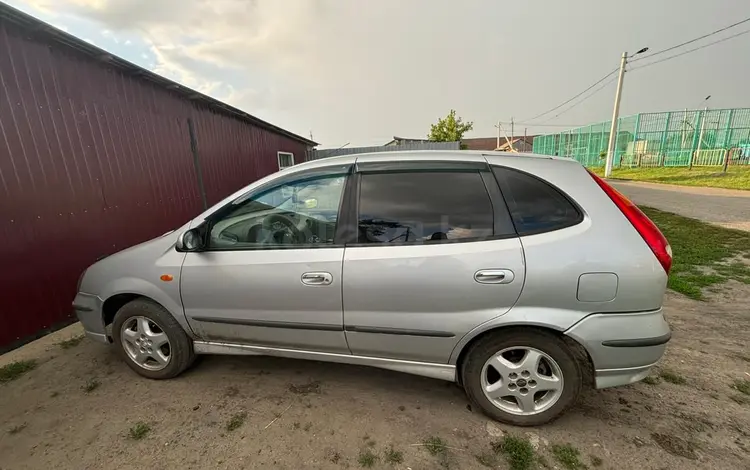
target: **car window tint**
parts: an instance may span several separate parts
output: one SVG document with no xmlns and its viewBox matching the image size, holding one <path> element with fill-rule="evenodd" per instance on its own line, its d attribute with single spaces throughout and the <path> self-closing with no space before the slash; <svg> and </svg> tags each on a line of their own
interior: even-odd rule
<svg viewBox="0 0 750 470">
<path fill-rule="evenodd" d="M 342 195 L 346 176 L 342 175 L 294 181 L 280 185 L 244 200 L 220 219 L 212 223 L 210 234 L 210 249 L 246 249 L 290 245 L 324 245 L 333 243 L 338 214 L 339 205 Z"/>
<path fill-rule="evenodd" d="M 556 230 L 578 224 L 582 219 L 582 214 L 561 192 L 549 184 L 538 178 L 522 172 L 501 167 L 492 167 L 509 208 L 514 224 L 519 235 L 527 235 Z"/>
<path fill-rule="evenodd" d="M 493 236 L 493 210 L 488 194 L 479 172 L 399 172 L 361 175 L 358 225 L 359 231 L 359 243 L 371 243 L 438 242 L 448 240 L 475 239 Z"/>
</svg>

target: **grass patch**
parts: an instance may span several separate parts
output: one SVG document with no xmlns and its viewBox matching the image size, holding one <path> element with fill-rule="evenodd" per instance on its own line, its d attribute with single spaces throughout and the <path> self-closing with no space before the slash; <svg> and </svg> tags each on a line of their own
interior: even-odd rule
<svg viewBox="0 0 750 470">
<path fill-rule="evenodd" d="M 139 440 L 143 438 L 151 431 L 151 427 L 147 423 L 141 422 L 137 422 L 134 426 L 129 429 L 129 434 L 130 438 L 135 440 Z"/>
<path fill-rule="evenodd" d="M 241 427 L 244 423 L 247 417 L 247 412 L 243 412 L 238 413 L 234 414 L 227 423 L 226 430 L 231 432 Z"/>
<path fill-rule="evenodd" d="M 364 468 L 368 468 L 372 467 L 376 464 L 378 460 L 378 456 L 371 451 L 369 448 L 359 453 L 358 462 L 360 466 Z"/>
<path fill-rule="evenodd" d="M 13 435 L 17 434 L 24 430 L 27 426 L 27 423 L 22 423 L 24 424 L 16 425 L 8 429 L 8 434 Z"/>
<path fill-rule="evenodd" d="M 511 435 L 506 435 L 499 441 L 492 443 L 492 447 L 495 452 L 504 455 L 509 465 L 511 470 L 528 470 L 532 468 L 537 459 L 535 452 L 529 440 L 525 438 Z"/>
<path fill-rule="evenodd" d="M 89 379 L 82 387 L 83 391 L 86 393 L 90 393 L 98 388 L 101 384 L 100 380 L 94 379 Z"/>
<path fill-rule="evenodd" d="M 593 456 L 590 456 L 591 461 L 591 465 L 594 467 L 601 467 L 603 463 L 603 461 L 600 457 L 591 455 Z"/>
<path fill-rule="evenodd" d="M 745 395 L 750 395 L 750 380 L 742 379 L 737 379 L 730 387 L 734 389 Z"/>
<path fill-rule="evenodd" d="M 678 385 L 684 385 L 688 382 L 684 377 L 675 372 L 668 369 L 660 370 L 659 376 L 666 382 Z"/>
<path fill-rule="evenodd" d="M 732 189 L 750 190 L 750 167 L 729 166 L 727 173 L 723 173 L 721 166 L 714 167 L 694 167 L 690 169 L 686 167 L 638 168 L 632 168 L 612 169 L 612 178 L 668 184 L 705 187 L 712 187 Z M 603 177 L 603 168 L 598 168 L 593 170 Z"/>
<path fill-rule="evenodd" d="M 17 379 L 26 373 L 36 368 L 37 364 L 35 360 L 24 360 L 20 361 L 15 361 L 0 368 L 0 383 L 10 382 Z"/>
<path fill-rule="evenodd" d="M 711 225 L 689 218 L 647 207 L 640 208 L 652 219 L 665 235 L 671 245 L 674 255 L 673 263 L 668 282 L 668 287 L 696 300 L 703 300 L 702 289 L 731 279 L 750 284 L 750 265 L 737 260 L 742 256 L 750 258 L 750 233 Z"/>
<path fill-rule="evenodd" d="M 65 350 L 70 349 L 76 346 L 81 343 L 81 342 L 84 338 L 84 335 L 79 335 L 59 342 L 58 344 L 61 348 Z"/>
<path fill-rule="evenodd" d="M 395 450 L 391 445 L 384 453 L 384 459 L 386 463 L 393 464 L 398 464 L 403 463 L 404 459 L 402 451 Z"/>
<path fill-rule="evenodd" d="M 586 469 L 588 467 L 580 461 L 580 451 L 576 448 L 569 444 L 558 445 L 557 444 L 552 446 L 552 453 L 555 458 L 565 469 L 572 470 Z"/>
<path fill-rule="evenodd" d="M 661 382 L 660 381 L 659 377 L 649 375 L 642 380 L 643 383 L 650 385 L 657 385 Z"/>
<path fill-rule="evenodd" d="M 424 446 L 428 451 L 431 455 L 435 455 L 444 454 L 447 452 L 447 444 L 439 437 L 435 436 L 431 436 L 423 441 Z"/>
</svg>

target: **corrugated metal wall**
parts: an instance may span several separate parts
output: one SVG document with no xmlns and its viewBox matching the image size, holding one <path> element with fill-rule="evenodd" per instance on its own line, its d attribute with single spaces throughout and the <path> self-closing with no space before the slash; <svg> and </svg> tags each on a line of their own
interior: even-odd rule
<svg viewBox="0 0 750 470">
<path fill-rule="evenodd" d="M 0 20 L 0 218 L 0 349 L 71 317 L 77 278 L 83 269 L 100 257 L 153 237 L 181 225 L 200 211 L 202 206 L 190 144 L 187 118 L 194 122 L 206 194 L 209 205 L 242 186 L 277 170 L 277 151 L 291 151 L 299 162 L 305 157 L 306 144 L 198 106 L 153 83 L 118 70 L 63 45 L 27 37 L 29 33 L 12 23 Z"/>
</svg>

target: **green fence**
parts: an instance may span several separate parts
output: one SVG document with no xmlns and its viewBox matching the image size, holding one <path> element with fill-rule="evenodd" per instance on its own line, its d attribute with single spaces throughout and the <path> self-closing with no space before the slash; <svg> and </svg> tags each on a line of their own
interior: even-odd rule
<svg viewBox="0 0 750 470">
<path fill-rule="evenodd" d="M 701 166 L 723 165 L 726 161 L 729 165 L 750 165 L 750 108 L 728 109 L 691 110 L 655 113 L 645 113 L 619 118 L 614 160 L 614 167 Z M 537 136 L 533 142 L 533 153 L 571 157 L 590 167 L 604 166 L 610 131 L 611 120 L 554 134 Z"/>
</svg>

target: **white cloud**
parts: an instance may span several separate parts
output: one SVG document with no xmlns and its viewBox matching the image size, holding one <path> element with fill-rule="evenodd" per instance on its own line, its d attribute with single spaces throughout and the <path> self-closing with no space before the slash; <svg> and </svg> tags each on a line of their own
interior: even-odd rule
<svg viewBox="0 0 750 470">
<path fill-rule="evenodd" d="M 698 34 L 686 31 L 683 24 L 692 20 L 707 32 L 727 24 L 726 17 L 741 16 L 741 6 L 734 0 L 721 0 L 719 9 L 698 0 L 633 1 L 627 10 L 596 0 L 533 2 L 512 8 L 494 0 L 409 0 L 347 1 L 323 0 L 19 0 L 45 11 L 58 11 L 96 21 L 114 34 L 144 41 L 155 59 L 154 71 L 224 100 L 283 127 L 306 135 L 310 128 L 323 143 L 374 143 L 393 135 L 424 136 L 433 121 L 453 107 L 467 120 L 475 120 L 475 135 L 494 135 L 493 124 L 499 119 L 526 118 L 562 102 L 617 65 L 621 52 L 646 44 L 657 50 Z M 683 107 L 707 90 L 720 87 L 727 100 L 720 105 L 730 107 L 747 95 L 743 79 L 750 70 L 735 58 L 750 55 L 750 46 L 727 45 L 699 58 L 698 54 L 680 63 L 680 59 L 629 76 L 623 103 L 623 113 Z M 559 122 L 585 122 L 609 118 L 612 99 L 607 89 L 560 118 Z M 731 77 L 714 71 L 726 69 L 735 70 Z M 688 72 L 691 80 L 673 80 Z M 653 78 L 670 77 L 671 85 Z M 603 21 L 617 14 L 618 22 Z"/>
</svg>

